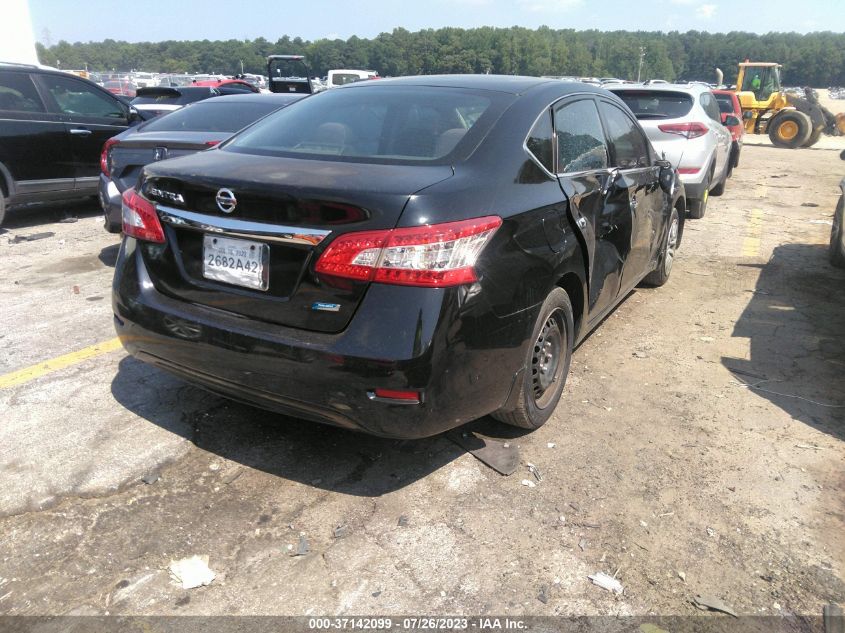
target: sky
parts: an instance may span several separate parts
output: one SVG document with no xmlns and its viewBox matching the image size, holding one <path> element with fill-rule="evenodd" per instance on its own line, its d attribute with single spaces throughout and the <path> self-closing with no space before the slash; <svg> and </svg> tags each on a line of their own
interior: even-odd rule
<svg viewBox="0 0 845 633">
<path fill-rule="evenodd" d="M 696 30 L 714 32 L 738 30 L 762 33 L 773 31 L 845 31 L 845 0 L 641 0 L 404 0 L 197 0 L 146 0 L 122 5 L 111 0 L 29 0 L 35 38 L 45 44 L 54 44 L 63 39 L 71 42 L 110 39 L 134 41 L 188 40 L 199 39 L 252 39 L 262 36 L 273 42 L 285 34 L 305 39 L 362 37 L 370 38 L 399 26 L 411 31 L 443 27 L 513 26 L 613 30 Z"/>
</svg>

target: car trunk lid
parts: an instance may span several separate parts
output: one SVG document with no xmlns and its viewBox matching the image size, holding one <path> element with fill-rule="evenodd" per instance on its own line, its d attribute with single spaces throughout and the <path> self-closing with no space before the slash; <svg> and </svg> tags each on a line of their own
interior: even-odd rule
<svg viewBox="0 0 845 633">
<path fill-rule="evenodd" d="M 162 160 L 184 156 L 208 149 L 232 135 L 230 133 L 196 132 L 142 132 L 129 135 L 118 142 L 110 150 L 111 177 L 122 191 L 135 185 L 142 168 L 147 164 Z"/>
<path fill-rule="evenodd" d="M 143 193 L 156 204 L 168 238 L 163 250 L 151 248 L 145 257 L 153 282 L 159 291 L 180 299 L 272 323 L 322 332 L 338 332 L 346 326 L 370 284 L 351 280 L 319 278 L 313 273 L 315 260 L 335 236 L 345 232 L 394 229 L 409 197 L 418 191 L 452 176 L 452 168 L 446 165 L 416 166 L 257 156 L 220 150 L 148 166 L 145 171 Z M 266 252 L 266 289 L 250 288 L 209 278 L 206 263 L 212 248 L 206 240 L 217 238 L 240 240 L 240 247 Z M 224 189 L 223 206 L 217 203 Z"/>
</svg>

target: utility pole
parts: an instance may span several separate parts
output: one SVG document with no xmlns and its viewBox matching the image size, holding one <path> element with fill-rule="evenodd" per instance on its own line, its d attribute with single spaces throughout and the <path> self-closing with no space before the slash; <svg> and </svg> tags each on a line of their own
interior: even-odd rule
<svg viewBox="0 0 845 633">
<path fill-rule="evenodd" d="M 640 47 L 639 50 L 640 51 L 638 69 L 637 79 L 637 83 L 640 83 L 642 70 L 643 67 L 646 50 L 644 47 Z"/>
</svg>

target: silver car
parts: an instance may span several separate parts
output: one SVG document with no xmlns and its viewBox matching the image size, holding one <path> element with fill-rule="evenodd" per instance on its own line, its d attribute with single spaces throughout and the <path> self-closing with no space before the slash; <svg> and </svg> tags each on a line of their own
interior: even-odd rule
<svg viewBox="0 0 845 633">
<path fill-rule="evenodd" d="M 703 218 L 710 194 L 717 196 L 723 193 L 729 171 L 729 162 L 732 137 L 726 126 L 741 123 L 734 117 L 729 117 L 723 125 L 717 101 L 708 87 L 701 85 L 662 85 L 613 86 L 610 90 L 624 101 L 636 116 L 658 154 L 664 156 L 677 169 L 686 191 L 688 212 L 692 218 Z"/>
</svg>

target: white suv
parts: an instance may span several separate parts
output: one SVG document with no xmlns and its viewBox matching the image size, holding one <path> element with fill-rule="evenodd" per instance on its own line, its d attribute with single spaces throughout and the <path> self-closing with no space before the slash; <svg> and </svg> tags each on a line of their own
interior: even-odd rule
<svg viewBox="0 0 845 633">
<path fill-rule="evenodd" d="M 717 196 L 723 193 L 729 171 L 732 137 L 726 126 L 740 123 L 732 116 L 723 125 L 717 101 L 708 87 L 701 85 L 682 85 L 662 84 L 654 85 L 613 86 L 610 90 L 625 102 L 637 118 L 658 154 L 664 155 L 678 171 L 685 188 L 689 213 L 692 218 L 703 218 L 710 194 Z"/>
</svg>

